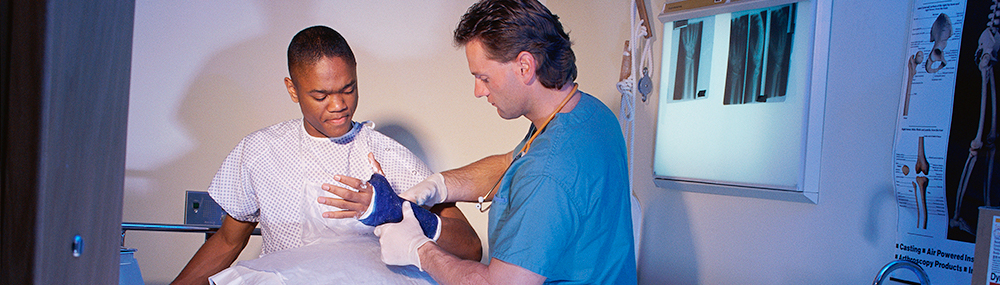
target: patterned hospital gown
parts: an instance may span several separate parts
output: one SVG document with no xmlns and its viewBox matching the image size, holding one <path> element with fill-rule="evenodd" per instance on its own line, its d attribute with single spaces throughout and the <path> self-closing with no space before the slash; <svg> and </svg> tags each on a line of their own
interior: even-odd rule
<svg viewBox="0 0 1000 285">
<path fill-rule="evenodd" d="M 373 172 L 366 155 L 370 152 L 374 154 L 390 183 L 397 192 L 405 191 L 431 174 L 427 166 L 407 149 L 392 139 L 374 130 L 370 124 L 356 123 L 352 131 L 338 138 L 315 138 L 305 132 L 302 119 L 292 119 L 257 131 L 247 136 L 232 150 L 219 169 L 209 188 L 210 196 L 235 220 L 260 223 L 263 240 L 261 256 L 281 250 L 299 247 L 310 242 L 306 236 L 322 230 L 324 234 L 345 235 L 372 235 L 372 227 L 365 226 L 355 219 L 324 219 L 319 217 L 322 207 L 334 208 L 315 202 L 319 185 L 326 183 L 343 186 L 333 179 L 334 175 L 345 175 L 366 180 Z"/>
</svg>

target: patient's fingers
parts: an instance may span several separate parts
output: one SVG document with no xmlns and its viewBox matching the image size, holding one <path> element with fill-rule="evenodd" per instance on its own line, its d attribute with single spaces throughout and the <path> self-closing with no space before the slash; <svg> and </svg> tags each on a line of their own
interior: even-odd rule
<svg viewBox="0 0 1000 285">
<path fill-rule="evenodd" d="M 339 175 L 335 175 L 334 178 L 335 180 L 355 189 L 362 191 L 366 190 L 369 192 L 371 191 L 366 183 L 360 179 L 348 176 Z M 324 184 L 323 187 L 324 190 L 328 190 L 326 186 L 330 184 Z"/>
<path fill-rule="evenodd" d="M 341 211 L 328 211 L 323 213 L 323 217 L 328 218 L 353 218 L 366 211 L 368 205 L 365 205 L 331 197 L 319 197 L 317 200 L 318 203 L 342 209 Z"/>
<path fill-rule="evenodd" d="M 326 205 L 335 207 L 346 210 L 364 210 L 368 204 L 363 204 L 358 202 L 347 199 L 340 199 L 332 197 L 319 197 L 317 200 L 318 203 Z M 364 200 L 364 197 L 350 197 L 357 200 Z M 353 192 L 348 190 L 347 190 L 347 192 Z"/>
<path fill-rule="evenodd" d="M 357 213 L 359 212 L 353 211 L 344 210 L 340 211 L 332 211 L 324 212 L 323 215 L 324 218 L 342 219 L 347 218 L 354 218 L 358 215 Z"/>
<path fill-rule="evenodd" d="M 351 186 L 359 189 L 357 192 L 353 190 L 330 184 L 323 184 L 321 188 L 341 198 L 340 199 L 331 197 L 319 197 L 316 202 L 343 209 L 343 211 L 325 212 L 323 217 L 332 218 L 345 218 L 354 217 L 366 211 L 372 199 L 372 194 L 371 185 L 356 179 L 348 177 L 341 177 L 339 176 L 334 178 L 347 185 L 356 185 L 360 184 L 362 186 Z"/>
</svg>

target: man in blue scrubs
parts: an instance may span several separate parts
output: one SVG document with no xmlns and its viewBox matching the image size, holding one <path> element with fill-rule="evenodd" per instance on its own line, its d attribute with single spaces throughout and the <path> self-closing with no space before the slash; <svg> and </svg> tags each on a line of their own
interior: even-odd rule
<svg viewBox="0 0 1000 285">
<path fill-rule="evenodd" d="M 463 167 L 435 174 L 399 196 L 424 206 L 457 201 L 489 201 L 489 239 L 492 258 L 489 265 L 460 259 L 444 251 L 423 235 L 407 204 L 403 206 L 404 220 L 399 223 L 384 224 L 376 229 L 382 244 L 382 260 L 389 264 L 419 266 L 440 283 L 502 283 L 525 284 L 558 283 L 602 284 L 636 284 L 636 272 L 628 186 L 626 148 L 615 115 L 597 98 L 577 90 L 575 58 L 570 41 L 557 17 L 536 0 L 484 0 L 472 6 L 462 18 L 454 34 L 455 42 L 465 48 L 470 70 L 475 79 L 475 97 L 486 97 L 503 119 L 528 118 L 532 123 L 523 141 L 509 153 L 487 157 Z"/>
</svg>

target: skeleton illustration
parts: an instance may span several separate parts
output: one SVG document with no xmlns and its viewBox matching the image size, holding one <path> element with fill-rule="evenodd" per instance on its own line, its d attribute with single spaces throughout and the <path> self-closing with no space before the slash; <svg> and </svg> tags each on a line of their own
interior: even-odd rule
<svg viewBox="0 0 1000 285">
<path fill-rule="evenodd" d="M 997 60 L 997 54 L 1000 49 L 1000 35 L 998 29 L 1000 22 L 997 0 L 994 0 L 986 29 L 982 33 L 978 42 L 978 47 L 975 54 L 976 62 L 981 72 L 981 98 L 979 123 L 976 136 L 970 144 L 969 155 L 963 169 L 957 192 L 954 213 L 949 222 L 949 227 L 956 227 L 969 233 L 975 234 L 970 227 L 959 215 L 963 199 L 968 186 L 969 179 L 972 173 L 981 150 L 987 152 L 986 157 L 988 159 L 986 175 L 984 177 L 983 185 L 984 199 L 986 206 L 991 206 L 990 196 L 991 182 L 995 157 L 995 147 L 997 115 L 996 90 L 993 68 Z M 986 115 L 987 90 L 989 90 L 991 106 L 991 126 L 986 138 L 985 145 L 983 139 L 983 132 Z"/>
<path fill-rule="evenodd" d="M 912 82 L 915 74 L 916 74 L 916 68 L 923 60 L 923 51 L 918 51 L 915 55 L 911 55 L 908 61 L 908 78 L 905 96 L 905 101 L 904 105 L 903 116 L 908 116 L 908 108 L 910 99 Z"/>
<path fill-rule="evenodd" d="M 951 36 L 953 28 L 950 18 L 945 13 L 940 13 L 932 26 L 930 32 L 930 41 L 934 43 L 933 47 L 925 64 L 925 70 L 929 73 L 934 73 L 943 68 L 946 64 L 943 52 L 944 49 L 947 45 L 948 38 Z M 935 63 L 939 63 L 941 64 L 935 67 Z"/>
<path fill-rule="evenodd" d="M 941 12 L 932 25 L 930 31 L 930 42 L 934 43 L 932 48 L 925 62 L 923 51 L 918 51 L 907 60 L 908 74 L 903 112 L 903 116 L 908 116 L 909 103 L 911 94 L 911 86 L 918 65 L 922 62 L 924 63 L 924 69 L 929 73 L 935 73 L 945 67 L 947 63 L 944 56 L 944 49 L 946 48 L 948 39 L 951 37 L 953 26 L 948 15 Z"/>
</svg>

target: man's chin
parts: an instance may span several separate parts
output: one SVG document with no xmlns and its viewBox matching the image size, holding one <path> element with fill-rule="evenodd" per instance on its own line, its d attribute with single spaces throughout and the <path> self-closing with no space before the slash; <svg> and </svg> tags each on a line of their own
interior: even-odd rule
<svg viewBox="0 0 1000 285">
<path fill-rule="evenodd" d="M 498 109 L 497 112 L 499 116 L 503 119 L 507 120 L 511 120 L 519 118 L 520 116 L 511 117 L 510 115 L 507 115 L 503 113 Z"/>
<path fill-rule="evenodd" d="M 343 126 L 327 126 L 324 130 L 324 132 L 328 137 L 333 138 L 339 137 L 344 135 L 350 131 L 351 130 L 351 126 L 349 123 Z"/>
</svg>

